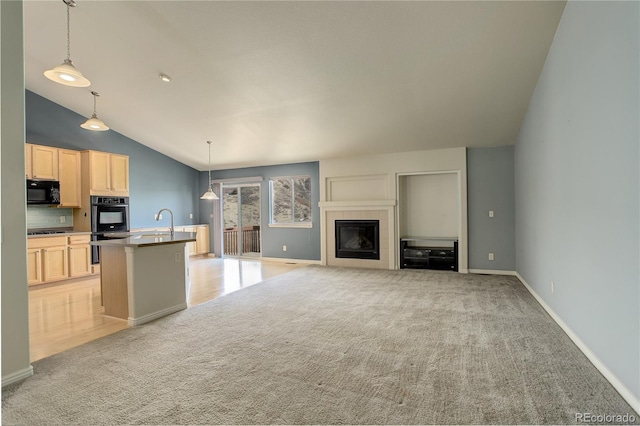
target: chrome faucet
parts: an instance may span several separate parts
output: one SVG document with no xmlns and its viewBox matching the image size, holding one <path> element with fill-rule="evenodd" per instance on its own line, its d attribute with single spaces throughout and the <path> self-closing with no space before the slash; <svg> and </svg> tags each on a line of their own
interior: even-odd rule
<svg viewBox="0 0 640 426">
<path fill-rule="evenodd" d="M 162 208 L 157 214 L 156 217 L 156 221 L 159 221 L 161 213 L 164 211 L 168 211 L 170 214 L 170 231 L 172 238 L 174 235 L 174 220 L 173 213 L 170 209 L 166 208 Z"/>
</svg>

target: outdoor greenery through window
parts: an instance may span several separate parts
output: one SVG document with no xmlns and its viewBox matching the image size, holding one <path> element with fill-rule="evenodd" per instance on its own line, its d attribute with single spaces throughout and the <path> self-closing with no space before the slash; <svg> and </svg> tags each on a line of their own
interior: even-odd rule
<svg viewBox="0 0 640 426">
<path fill-rule="evenodd" d="M 307 226 L 311 226 L 311 180 L 310 176 L 295 176 L 293 177 L 280 177 L 270 179 L 271 225 Z"/>
</svg>

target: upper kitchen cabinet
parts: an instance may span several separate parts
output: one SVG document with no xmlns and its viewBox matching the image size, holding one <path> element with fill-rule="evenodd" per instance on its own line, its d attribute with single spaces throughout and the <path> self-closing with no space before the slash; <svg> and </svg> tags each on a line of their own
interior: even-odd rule
<svg viewBox="0 0 640 426">
<path fill-rule="evenodd" d="M 79 151 L 59 149 L 59 170 L 60 192 L 60 207 L 67 207 L 76 208 L 81 207 L 81 155 Z"/>
<path fill-rule="evenodd" d="M 115 195 L 129 195 L 129 157 L 125 155 L 111 154 L 110 162 L 111 170 L 111 186 L 112 190 Z"/>
<path fill-rule="evenodd" d="M 31 179 L 32 177 L 32 145 L 27 143 L 26 146 L 25 155 L 25 159 L 26 179 Z"/>
<path fill-rule="evenodd" d="M 129 196 L 129 156 L 96 151 L 82 151 L 83 174 L 84 180 L 90 183 L 89 189 L 90 195 L 125 196 Z"/>
<path fill-rule="evenodd" d="M 29 144 L 27 144 L 26 148 L 27 162 L 26 160 L 27 174 L 27 178 L 42 180 L 59 180 L 59 162 L 58 158 L 59 154 L 59 149 L 53 147 Z"/>
</svg>

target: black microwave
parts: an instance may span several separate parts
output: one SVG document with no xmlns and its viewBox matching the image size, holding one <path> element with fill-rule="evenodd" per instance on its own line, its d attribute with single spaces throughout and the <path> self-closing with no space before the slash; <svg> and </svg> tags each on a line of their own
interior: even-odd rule
<svg viewBox="0 0 640 426">
<path fill-rule="evenodd" d="M 32 180 L 26 180 L 26 196 L 28 205 L 60 205 L 60 185 L 58 181 Z"/>
</svg>

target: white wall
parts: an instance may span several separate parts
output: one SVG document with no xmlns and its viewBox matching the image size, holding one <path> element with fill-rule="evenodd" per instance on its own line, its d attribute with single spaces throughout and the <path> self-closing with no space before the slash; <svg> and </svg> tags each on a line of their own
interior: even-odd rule
<svg viewBox="0 0 640 426">
<path fill-rule="evenodd" d="M 29 347 L 27 271 L 26 262 L 26 227 L 24 123 L 24 79 L 23 58 L 22 1 L 0 1 L 1 62 L 2 66 L 0 82 L 1 101 L 0 108 L 1 129 L 0 133 L 1 203 L 2 242 L 1 247 L 2 345 L 2 384 L 5 385 L 31 375 Z"/>
<path fill-rule="evenodd" d="M 566 7 L 518 138 L 515 150 L 516 208 L 516 266 L 518 272 L 543 301 L 567 326 L 593 356 L 594 362 L 630 402 L 640 411 L 640 294 L 639 228 L 640 52 L 640 2 L 589 2 L 569 1 Z"/>
<path fill-rule="evenodd" d="M 459 230 L 459 204 L 458 181 L 456 173 L 431 173 L 427 174 L 400 176 L 398 192 L 399 192 L 400 236 L 457 237 Z"/>
<path fill-rule="evenodd" d="M 459 270 L 466 273 L 468 268 L 467 245 L 467 193 L 466 148 L 455 148 L 453 149 L 430 150 L 351 157 L 320 161 L 320 200 L 330 202 L 392 200 L 398 201 L 398 183 L 401 175 L 439 172 L 454 172 L 457 177 L 460 197 L 459 234 Z M 395 223 L 393 243 L 393 253 L 397 253 L 400 235 L 399 224 Z M 402 207 L 396 205 L 395 218 L 399 217 L 397 209 Z"/>
</svg>

